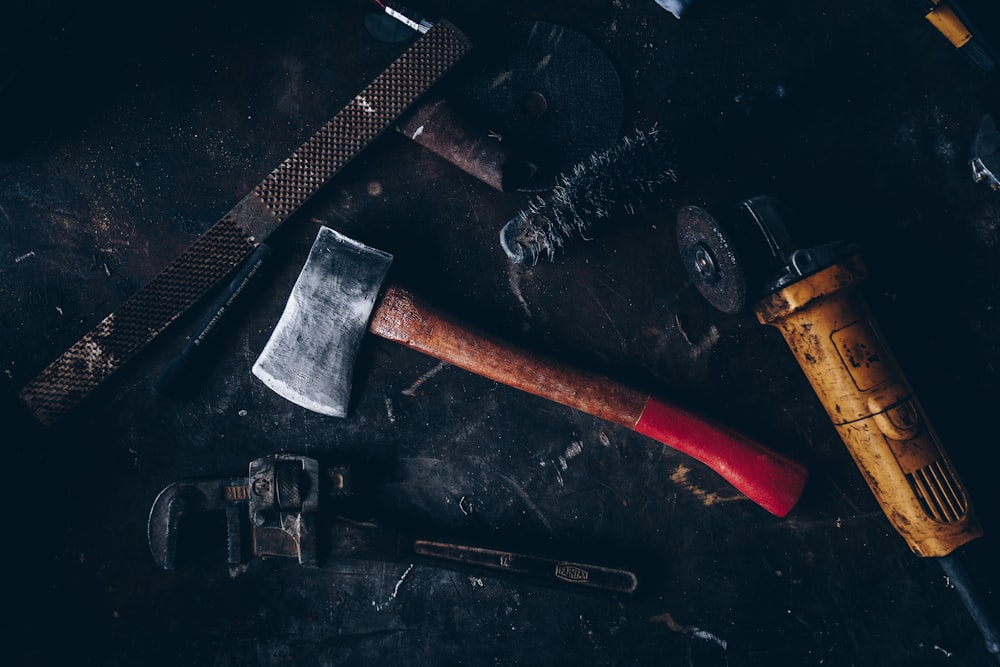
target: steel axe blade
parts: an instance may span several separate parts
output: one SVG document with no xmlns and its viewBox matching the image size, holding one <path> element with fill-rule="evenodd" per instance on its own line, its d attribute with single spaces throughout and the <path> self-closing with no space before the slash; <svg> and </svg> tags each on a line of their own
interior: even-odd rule
<svg viewBox="0 0 1000 667">
<path fill-rule="evenodd" d="M 252 368 L 253 374 L 279 395 L 304 408 L 329 416 L 345 417 L 349 404 L 355 358 L 381 287 L 392 261 L 391 255 L 351 239 L 327 227 L 322 226 L 272 335 Z"/>
<path fill-rule="evenodd" d="M 254 366 L 253 373 L 282 396 L 303 407 L 327 415 L 346 416 L 353 366 L 364 330 L 495 381 L 624 426 L 689 455 L 712 468 L 753 501 L 779 517 L 792 509 L 803 491 L 808 472 L 801 464 L 711 420 L 598 375 L 555 362 L 473 329 L 451 316 L 435 309 L 401 288 L 389 286 L 378 295 L 392 257 L 324 228 L 320 232 L 275 331 Z"/>
</svg>

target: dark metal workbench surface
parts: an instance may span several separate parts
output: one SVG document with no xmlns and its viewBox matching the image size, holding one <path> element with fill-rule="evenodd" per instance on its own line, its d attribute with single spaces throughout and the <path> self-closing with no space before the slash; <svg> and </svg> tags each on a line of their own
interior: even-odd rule
<svg viewBox="0 0 1000 667">
<path fill-rule="evenodd" d="M 397 134 L 384 135 L 272 239 L 282 259 L 189 400 L 171 401 L 152 392 L 151 384 L 198 318 L 186 315 L 64 423 L 42 430 L 18 407 L 17 389 L 166 265 L 405 47 L 376 42 L 363 28 L 364 2 L 188 3 L 149 6 L 113 2 L 99 10 L 55 1 L 5 9 L 0 136 L 0 404 L 6 472 L 5 664 L 198 665 L 311 664 L 878 665 L 988 665 L 981 638 L 938 566 L 914 556 L 884 518 L 779 335 L 747 315 L 722 316 L 700 299 L 677 261 L 673 230 L 678 205 L 720 206 L 763 192 L 796 202 L 809 240 L 858 240 L 873 272 L 865 293 L 972 494 L 988 535 L 973 545 L 974 565 L 994 607 L 1000 514 L 993 421 L 998 393 L 1000 198 L 972 181 L 966 158 L 979 118 L 993 107 L 999 84 L 964 61 L 907 1 L 841 6 L 792 0 L 700 1 L 679 21 L 649 0 L 580 0 L 573 2 L 424 2 L 419 9 L 449 19 L 475 40 L 503 23 L 530 18 L 570 25 L 603 48 L 623 80 L 626 131 L 658 125 L 674 145 L 680 183 L 632 216 L 618 216 L 547 264 L 511 266 L 498 245 L 497 230 L 528 201 L 523 193 L 498 193 Z M 785 520 L 759 509 L 698 463 L 635 434 L 451 368 L 389 342 L 366 341 L 348 419 L 309 414 L 274 395 L 249 374 L 321 223 L 395 254 L 393 278 L 457 315 L 529 348 L 626 381 L 711 416 L 807 463 L 812 476 L 802 501 Z M 564 592 L 402 563 L 332 563 L 313 571 L 273 558 L 228 573 L 222 523 L 189 528 L 206 543 L 186 545 L 188 556 L 173 573 L 157 569 L 146 546 L 146 515 L 159 489 L 180 478 L 240 476 L 251 459 L 276 451 L 302 453 L 381 474 L 410 470 L 419 474 L 372 499 L 372 511 L 407 528 L 598 554 L 634 564 L 644 579 L 636 596 L 615 598 Z"/>
</svg>

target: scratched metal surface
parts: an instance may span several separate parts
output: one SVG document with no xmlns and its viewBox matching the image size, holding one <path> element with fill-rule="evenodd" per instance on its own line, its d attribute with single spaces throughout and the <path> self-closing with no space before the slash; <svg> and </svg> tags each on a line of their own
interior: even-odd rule
<svg viewBox="0 0 1000 667">
<path fill-rule="evenodd" d="M 285 258 L 188 400 L 169 401 L 149 388 L 196 318 L 188 315 L 65 424 L 42 432 L 19 411 L 14 394 L 32 376 L 157 272 L 391 60 L 401 47 L 374 42 L 362 29 L 364 3 L 300 3 L 255 12 L 230 1 L 211 9 L 182 6 L 148 21 L 113 5 L 97 14 L 52 3 L 16 18 L 25 31 L 8 34 L 0 157 L 0 394 L 8 472 L 8 653 L 12 664 L 372 664 L 820 665 L 987 665 L 980 638 L 936 564 L 918 560 L 886 523 L 779 337 L 747 316 L 720 316 L 703 303 L 674 259 L 672 217 L 680 203 L 719 205 L 763 191 L 791 199 L 805 212 L 804 240 L 860 240 L 873 272 L 867 296 L 973 495 L 988 535 L 974 548 L 976 570 L 992 592 L 1000 502 L 990 465 L 1000 332 L 996 305 L 1000 201 L 971 182 L 965 158 L 978 118 L 995 103 L 996 82 L 968 67 L 904 2 L 835 10 L 814 3 L 701 1 L 680 22 L 651 2 L 440 2 L 422 3 L 428 13 L 447 17 L 475 38 L 500 20 L 543 19 L 576 27 L 606 50 L 623 78 L 627 127 L 658 125 L 675 140 L 680 183 L 669 195 L 573 244 L 553 263 L 511 268 L 498 247 L 497 231 L 526 201 L 522 194 L 498 194 L 398 136 L 386 136 L 272 239 Z M 471 322 L 556 357 L 615 376 L 711 415 L 809 464 L 812 480 L 799 506 L 783 521 L 752 505 L 699 465 L 634 434 L 495 385 L 386 342 L 367 341 L 360 353 L 350 416 L 340 420 L 303 412 L 270 393 L 250 372 L 321 223 L 396 255 L 392 277 Z M 248 460 L 280 449 L 405 475 L 377 494 L 372 511 L 415 531 L 448 531 L 514 544 L 564 544 L 635 562 L 643 578 L 639 595 L 619 600 L 537 588 L 407 564 L 337 563 L 309 572 L 290 562 L 255 561 L 234 577 L 226 571 L 222 523 L 203 526 L 177 572 L 158 572 L 145 546 L 145 517 L 159 489 L 179 478 L 244 474 Z"/>
</svg>

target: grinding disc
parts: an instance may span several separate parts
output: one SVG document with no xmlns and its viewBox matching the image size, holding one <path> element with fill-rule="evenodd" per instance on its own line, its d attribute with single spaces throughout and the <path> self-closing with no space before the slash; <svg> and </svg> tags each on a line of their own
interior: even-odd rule
<svg viewBox="0 0 1000 667">
<path fill-rule="evenodd" d="M 528 185 L 518 188 L 523 191 L 542 191 L 555 187 L 558 174 L 567 172 L 592 153 L 609 148 L 619 137 L 623 120 L 622 85 L 611 62 L 596 44 L 581 34 L 565 27 L 543 22 L 518 22 L 499 29 L 484 43 L 480 41 L 460 77 L 455 78 L 450 100 L 471 117 L 486 125 L 520 158 L 538 166 L 538 172 Z"/>
<path fill-rule="evenodd" d="M 708 302 L 722 312 L 733 314 L 739 312 L 745 307 L 747 299 L 747 280 L 741 265 L 741 260 L 731 240 L 713 216 L 703 209 L 696 206 L 685 206 L 678 212 L 676 232 L 679 253 L 684 267 L 695 286 Z"/>
</svg>

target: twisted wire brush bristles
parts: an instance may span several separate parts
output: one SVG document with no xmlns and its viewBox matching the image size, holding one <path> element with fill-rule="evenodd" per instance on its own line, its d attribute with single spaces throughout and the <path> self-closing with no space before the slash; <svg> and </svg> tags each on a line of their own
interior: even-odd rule
<svg viewBox="0 0 1000 667">
<path fill-rule="evenodd" d="M 516 263 L 536 263 L 543 254 L 550 262 L 569 239 L 578 236 L 586 239 L 589 228 L 596 222 L 610 217 L 619 210 L 632 215 L 638 203 L 665 183 L 674 183 L 677 179 L 672 163 L 664 154 L 666 150 L 658 129 L 656 125 L 648 131 L 639 130 L 624 138 L 608 149 L 595 153 L 573 167 L 569 173 L 560 175 L 556 186 L 547 198 L 537 197 L 503 227 L 500 234 L 501 245 L 510 260 Z"/>
</svg>

